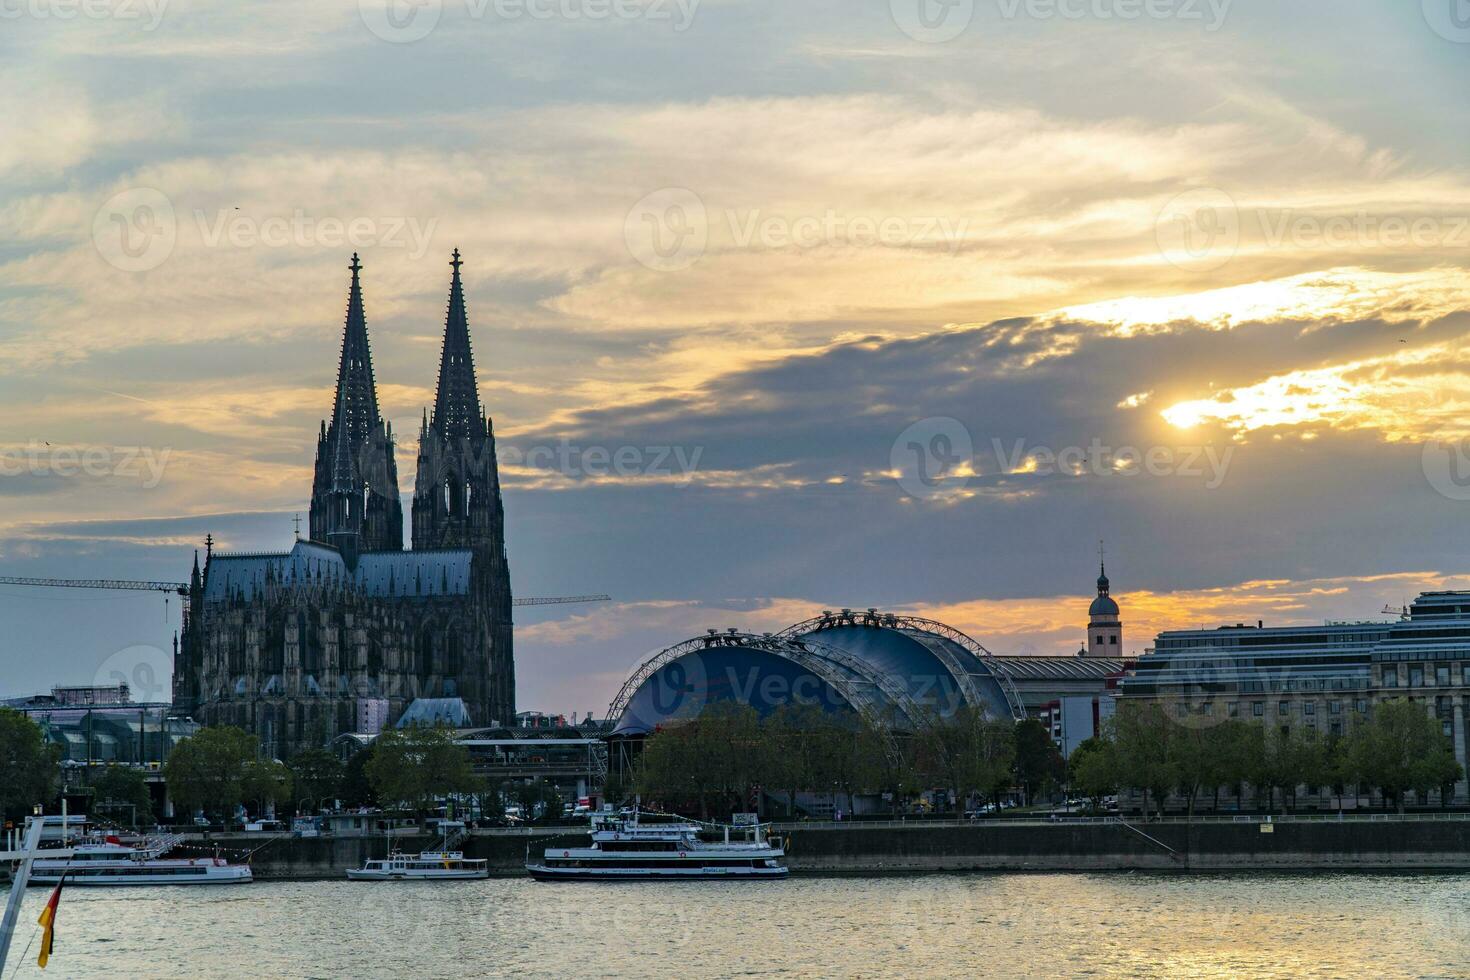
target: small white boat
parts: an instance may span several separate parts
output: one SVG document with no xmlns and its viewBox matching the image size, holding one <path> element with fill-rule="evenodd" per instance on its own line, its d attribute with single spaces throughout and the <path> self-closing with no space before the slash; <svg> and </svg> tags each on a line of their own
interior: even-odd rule
<svg viewBox="0 0 1470 980">
<path fill-rule="evenodd" d="M 785 850 L 769 842 L 764 824 L 730 825 L 704 825 L 663 814 L 648 814 L 635 810 L 619 814 L 594 814 L 590 848 L 546 848 L 542 861 L 525 865 L 533 878 L 542 881 L 711 880 L 766 880 L 787 878 L 788 870 L 781 862 Z M 700 835 L 722 836 L 721 840 L 707 841 Z"/>
<path fill-rule="evenodd" d="M 253 880 L 251 868 L 244 864 L 231 864 L 221 857 L 167 859 L 162 856 L 178 846 L 182 839 L 178 834 L 147 838 L 137 844 L 125 844 L 116 836 L 83 839 L 70 848 L 70 855 L 52 858 L 39 857 L 33 862 L 30 881 L 39 884 L 56 883 L 64 877 L 68 886 L 106 886 L 246 883 Z"/>
<path fill-rule="evenodd" d="M 429 851 L 416 854 L 394 853 L 383 859 L 369 859 L 362 868 L 347 869 L 346 874 L 350 880 L 362 881 L 413 880 L 469 880 L 489 878 L 488 863 L 485 859 L 466 859 L 460 851 Z"/>
</svg>

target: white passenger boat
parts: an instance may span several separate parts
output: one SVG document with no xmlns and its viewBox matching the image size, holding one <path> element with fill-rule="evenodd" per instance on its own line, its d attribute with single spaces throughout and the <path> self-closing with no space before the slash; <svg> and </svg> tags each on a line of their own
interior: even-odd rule
<svg viewBox="0 0 1470 980">
<path fill-rule="evenodd" d="M 636 810 L 620 814 L 598 814 L 593 817 L 591 846 L 582 848 L 546 848 L 541 862 L 527 862 L 527 871 L 538 881 L 711 880 L 758 880 L 786 878 L 788 870 L 781 861 L 785 851 L 766 838 L 766 825 L 706 825 L 661 814 L 648 814 Z"/>
<path fill-rule="evenodd" d="M 489 878 L 488 863 L 485 859 L 466 859 L 460 851 L 431 851 L 415 854 L 394 853 L 383 859 L 369 859 L 362 868 L 349 869 L 345 872 L 350 880 L 365 881 L 410 880 L 468 880 Z"/>
<path fill-rule="evenodd" d="M 105 886 L 203 884 L 232 884 L 250 882 L 254 876 L 248 864 L 232 864 L 219 857 L 191 858 L 164 858 L 183 840 L 178 834 L 145 838 L 140 843 L 126 844 L 116 836 L 83 839 L 69 849 L 70 855 L 54 857 L 38 857 L 33 863 L 30 881 L 37 884 L 56 883 L 64 877 L 68 886 Z"/>
</svg>

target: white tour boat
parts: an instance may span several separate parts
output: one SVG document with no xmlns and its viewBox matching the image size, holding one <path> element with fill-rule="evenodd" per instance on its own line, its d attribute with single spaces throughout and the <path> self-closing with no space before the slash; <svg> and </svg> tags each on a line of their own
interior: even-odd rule
<svg viewBox="0 0 1470 980">
<path fill-rule="evenodd" d="M 368 859 L 362 868 L 347 869 L 346 873 L 349 880 L 364 881 L 411 880 L 468 880 L 489 878 L 488 863 L 485 859 L 466 859 L 460 851 L 429 851 L 416 854 L 394 853 L 383 859 Z"/>
<path fill-rule="evenodd" d="M 785 851 L 767 840 L 765 824 L 705 825 L 667 815 L 645 813 L 635 810 L 621 814 L 602 813 L 593 816 L 591 847 L 547 848 L 540 863 L 527 862 L 527 869 L 534 879 L 544 881 L 590 880 L 615 881 L 663 879 L 682 880 L 761 880 L 786 878 L 788 870 L 781 861 Z M 700 833 L 723 838 L 709 842 Z"/>
<path fill-rule="evenodd" d="M 55 857 L 38 857 L 33 864 L 29 881 L 39 884 L 56 883 L 64 877 L 67 885 L 102 886 L 197 884 L 229 884 L 250 882 L 253 876 L 250 866 L 243 864 L 231 864 L 219 857 L 193 858 L 164 858 L 183 840 L 178 834 L 146 838 L 137 844 L 126 844 L 116 836 L 83 839 L 65 850 L 71 853 Z"/>
</svg>

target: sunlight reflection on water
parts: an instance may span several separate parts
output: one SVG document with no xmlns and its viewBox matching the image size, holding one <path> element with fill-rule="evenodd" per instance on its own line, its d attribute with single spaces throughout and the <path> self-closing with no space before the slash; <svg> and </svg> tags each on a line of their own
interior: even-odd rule
<svg viewBox="0 0 1470 980">
<path fill-rule="evenodd" d="M 774 883 L 537 884 L 519 879 L 437 884 L 261 883 L 236 887 L 67 891 L 61 908 L 54 959 L 42 975 L 32 946 L 18 974 L 27 977 L 200 977 L 595 976 L 725 977 L 738 975 L 891 977 L 895 976 L 1262 977 L 1470 977 L 1470 875 L 1262 875 L 1206 876 L 1040 874 L 861 878 L 800 878 Z M 27 945 L 46 891 L 29 891 L 13 956 Z"/>
</svg>

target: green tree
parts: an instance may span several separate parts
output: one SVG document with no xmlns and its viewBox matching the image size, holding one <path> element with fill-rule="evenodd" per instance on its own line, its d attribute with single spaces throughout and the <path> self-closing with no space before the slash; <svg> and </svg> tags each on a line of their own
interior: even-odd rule
<svg viewBox="0 0 1470 980">
<path fill-rule="evenodd" d="M 631 797 L 633 790 L 633 781 L 630 773 L 623 772 L 610 772 L 603 784 L 601 795 L 602 802 L 616 807 L 622 805 Z"/>
<path fill-rule="evenodd" d="M 549 825 L 557 825 L 562 823 L 564 819 L 564 801 L 558 789 L 553 784 L 547 784 L 542 800 L 542 822 Z"/>
<path fill-rule="evenodd" d="M 702 815 L 707 815 L 708 776 L 699 761 L 698 725 L 698 721 L 682 723 L 665 728 L 647 737 L 635 765 L 633 782 L 635 791 L 650 802 L 678 803 L 697 800 Z"/>
<path fill-rule="evenodd" d="M 1324 746 L 1321 761 L 1321 769 L 1317 776 L 1323 786 L 1330 787 L 1336 800 L 1336 809 L 1342 810 L 1342 799 L 1350 782 L 1350 770 L 1347 759 L 1346 739 L 1338 734 L 1330 734 L 1324 740 Z"/>
<path fill-rule="evenodd" d="M 93 775 L 91 783 L 93 794 L 92 809 L 100 813 L 107 813 L 114 821 L 126 822 L 135 828 L 151 824 L 153 820 L 152 800 L 143 772 L 126 766 L 111 764 Z"/>
<path fill-rule="evenodd" d="M 1167 717 L 1163 706 L 1154 702 L 1131 702 L 1124 701 L 1108 724 L 1108 728 L 1115 743 L 1118 763 L 1118 778 L 1121 785 L 1143 791 L 1143 811 L 1147 814 L 1151 794 L 1161 815 L 1168 792 L 1178 781 L 1169 742 L 1181 728 Z"/>
<path fill-rule="evenodd" d="M 503 821 L 505 816 L 505 782 L 500 779 L 489 779 L 484 782 L 477 793 L 481 817 L 486 820 L 496 822 Z M 614 777 L 609 777 L 609 782 L 613 781 Z"/>
<path fill-rule="evenodd" d="M 866 787 L 877 790 L 889 798 L 891 812 L 896 815 L 903 804 L 920 786 L 919 768 L 917 759 L 920 751 L 919 738 L 905 735 L 896 735 L 885 725 L 864 721 L 859 724 L 855 737 L 855 749 L 860 765 L 859 781 Z"/>
<path fill-rule="evenodd" d="M 1241 808 L 1245 786 L 1257 768 L 1255 761 L 1263 747 L 1263 731 L 1260 725 L 1238 720 L 1229 720 L 1219 727 L 1215 746 L 1216 782 L 1215 810 L 1219 810 L 1218 787 L 1228 787 L 1234 796 L 1237 809 Z"/>
<path fill-rule="evenodd" d="M 563 816 L 563 802 L 557 790 L 551 783 L 538 779 L 517 784 L 514 788 L 515 801 L 521 806 L 527 822 L 540 822 L 546 824 L 558 824 Z"/>
<path fill-rule="evenodd" d="M 924 775 L 955 790 L 957 808 L 962 808 L 971 795 L 991 796 L 997 802 L 1014 781 L 1017 745 L 1014 733 L 1014 723 L 1007 719 L 991 719 L 982 708 L 964 706 L 945 718 L 930 718 L 922 725 L 917 738 L 921 768 Z"/>
<path fill-rule="evenodd" d="M 1235 751 L 1232 723 L 1228 721 L 1219 725 L 1200 726 L 1178 725 L 1170 735 L 1167 744 L 1167 759 L 1175 780 L 1175 788 L 1186 801 L 1187 817 L 1193 818 L 1198 797 L 1203 792 L 1209 792 L 1213 798 L 1214 808 L 1218 810 L 1218 790 L 1231 778 L 1233 771 L 1230 755 Z"/>
<path fill-rule="evenodd" d="M 1047 729 L 1039 720 L 1027 718 L 1014 725 L 1016 781 L 1022 788 L 1026 804 L 1031 805 L 1037 792 L 1048 790 L 1065 780 L 1067 772 L 1066 762 Z"/>
<path fill-rule="evenodd" d="M 60 747 L 48 745 L 40 728 L 21 712 L 0 708 L 0 818 L 17 820 L 30 812 L 33 805 L 49 803 L 54 794 L 59 772 Z"/>
<path fill-rule="evenodd" d="M 246 766 L 257 755 L 257 744 L 254 738 L 239 728 L 228 726 L 204 727 L 175 746 L 165 766 L 164 773 L 170 795 L 175 803 L 190 811 L 201 809 L 226 821 L 231 817 L 234 807 L 243 800 L 241 782 Z"/>
<path fill-rule="evenodd" d="M 1264 790 L 1266 795 L 1265 808 L 1268 813 L 1274 812 L 1276 807 L 1276 791 L 1280 789 L 1283 812 L 1289 808 L 1291 794 L 1304 776 L 1297 740 L 1294 740 L 1289 730 L 1261 727 L 1262 737 L 1259 751 L 1252 756 L 1253 770 L 1249 779 L 1259 792 Z"/>
<path fill-rule="evenodd" d="M 1422 800 L 1429 790 L 1458 780 L 1463 772 L 1455 759 L 1450 741 L 1442 733 L 1439 722 L 1428 714 L 1424 705 L 1410 700 L 1395 699 L 1377 704 L 1368 722 L 1357 724 L 1349 738 L 1350 769 L 1369 783 L 1378 787 L 1385 800 L 1394 799 L 1401 814 L 1405 809 L 1405 793 L 1411 789 L 1419 790 Z"/>
<path fill-rule="evenodd" d="M 434 799 L 457 795 L 472 795 L 483 788 L 483 780 L 475 774 L 469 751 L 459 743 L 456 731 L 447 728 L 419 729 L 423 737 L 423 753 L 422 760 L 428 792 Z"/>
<path fill-rule="evenodd" d="M 300 800 L 312 800 L 320 807 L 324 802 L 338 798 L 344 779 L 344 767 L 335 755 L 325 749 L 311 748 L 294 754 L 290 762 L 294 786 L 294 795 Z"/>
<path fill-rule="evenodd" d="M 1095 808 L 1101 808 L 1103 797 L 1115 794 L 1118 788 L 1116 752 L 1112 742 L 1103 737 L 1093 737 L 1079 743 L 1068 760 L 1068 779 L 1074 790 L 1091 799 Z"/>
<path fill-rule="evenodd" d="M 1306 787 L 1313 796 L 1320 798 L 1322 789 L 1333 784 L 1336 778 L 1329 739 L 1314 727 L 1302 727 L 1292 731 L 1296 766 L 1300 774 L 1300 785 Z M 1298 803 L 1293 792 L 1293 803 Z"/>
<path fill-rule="evenodd" d="M 342 780 L 338 791 L 345 807 L 376 806 L 379 802 L 376 790 L 367 774 L 367 767 L 373 755 L 372 747 L 368 746 L 360 750 L 350 757 L 344 766 Z"/>
<path fill-rule="evenodd" d="M 861 727 L 855 717 L 824 714 L 819 729 L 819 756 L 822 761 L 823 774 L 828 785 L 843 795 L 849 816 L 854 806 L 853 796 L 865 785 L 868 771 L 864 756 L 866 749 L 861 733 Z M 834 810 L 838 807 L 834 799 Z"/>
<path fill-rule="evenodd" d="M 727 814 L 731 809 L 746 810 L 754 786 L 761 781 L 766 767 L 765 748 L 760 716 L 752 706 L 731 702 L 722 702 L 707 707 L 695 723 L 695 737 L 700 747 L 699 756 L 713 790 L 720 800 L 720 809 Z"/>
<path fill-rule="evenodd" d="M 273 805 L 290 802 L 293 782 L 291 769 L 278 760 L 253 760 L 245 764 L 241 777 L 240 791 L 243 800 L 255 804 L 257 816 L 263 816 Z"/>
<path fill-rule="evenodd" d="M 813 734 L 821 724 L 823 712 L 816 705 L 788 703 L 778 708 L 763 721 L 763 728 L 769 762 L 769 786 L 784 791 L 786 798 L 787 819 L 795 819 L 798 792 L 812 788 L 819 765 L 819 751 Z"/>
<path fill-rule="evenodd" d="M 474 793 L 480 786 L 467 751 L 458 741 L 455 730 L 443 727 L 411 726 L 405 729 L 387 729 L 375 739 L 371 756 L 364 764 L 364 771 L 379 801 L 406 805 L 420 814 L 427 809 L 431 801 L 452 795 Z"/>
</svg>

